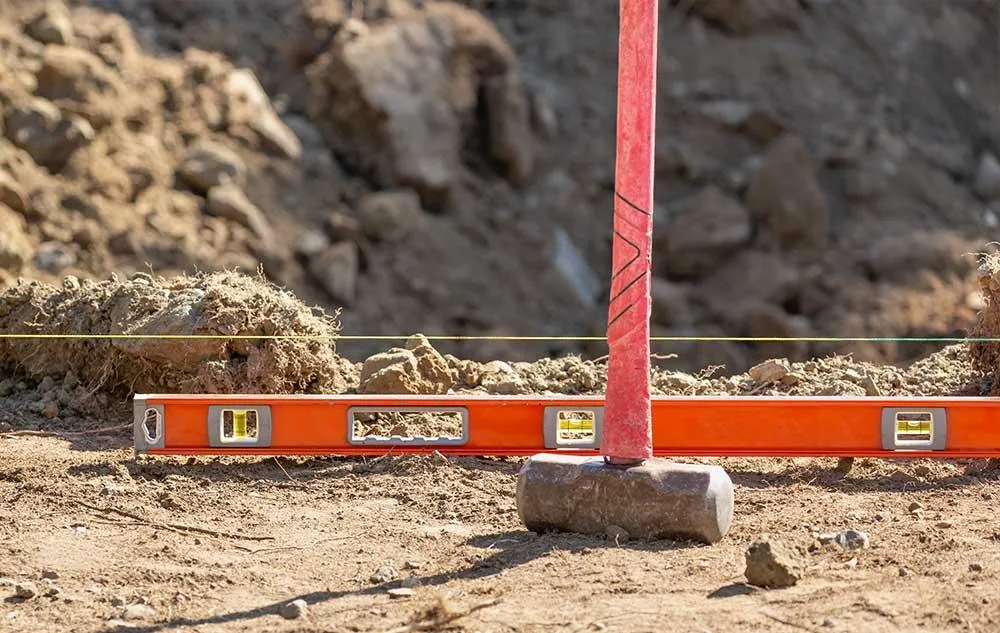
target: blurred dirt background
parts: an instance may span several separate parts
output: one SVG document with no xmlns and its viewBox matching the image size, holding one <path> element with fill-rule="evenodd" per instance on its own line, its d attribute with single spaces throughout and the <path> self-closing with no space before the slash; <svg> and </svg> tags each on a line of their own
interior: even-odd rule
<svg viewBox="0 0 1000 633">
<path fill-rule="evenodd" d="M 5 133 L 0 142 L 0 283 L 150 272 L 157 274 L 230 269 L 262 273 L 313 305 L 341 309 L 345 334 L 602 335 L 605 322 L 612 203 L 617 3 L 556 0 L 451 3 L 362 0 L 97 0 L 76 3 L 8 0 L 0 9 L 0 105 Z M 680 0 L 662 3 L 657 169 L 655 334 L 668 335 L 795 336 L 948 336 L 964 334 L 980 304 L 974 292 L 974 257 L 992 241 L 1000 211 L 998 9 L 996 0 L 725 1 Z M 796 358 L 847 350 L 862 360 L 911 361 L 936 347 L 916 344 L 748 345 L 719 343 L 686 348 L 662 344 L 657 351 L 681 353 L 672 366 L 689 370 L 720 362 L 735 372 L 774 354 Z M 477 360 L 527 360 L 570 352 L 600 356 L 604 346 L 489 342 L 450 344 L 443 350 Z M 357 360 L 386 347 L 382 342 L 352 342 L 342 350 Z"/>
</svg>

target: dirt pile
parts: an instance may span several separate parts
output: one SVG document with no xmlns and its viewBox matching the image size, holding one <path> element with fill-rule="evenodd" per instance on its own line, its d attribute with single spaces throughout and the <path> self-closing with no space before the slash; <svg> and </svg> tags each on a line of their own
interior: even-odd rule
<svg viewBox="0 0 1000 633">
<path fill-rule="evenodd" d="M 256 268 L 309 302 L 341 309 L 349 333 L 601 335 L 605 325 L 611 227 L 617 2 L 525 3 L 293 0 L 210 3 L 168 0 L 93 0 L 65 5 L 47 0 L 20 0 L 0 8 L 0 285 L 21 275 L 56 283 L 63 274 L 99 277 L 151 268 L 159 274 Z M 671 44 L 660 61 L 654 333 L 671 336 L 955 336 L 972 326 L 978 306 L 972 252 L 980 252 L 998 222 L 1000 128 L 995 6 L 974 0 L 944 4 L 881 0 L 840 3 L 713 1 L 665 3 L 660 27 Z M 853 343 L 848 345 L 788 343 L 657 346 L 657 351 L 678 353 L 674 368 L 692 370 L 717 363 L 739 372 L 765 358 L 852 353 L 861 360 L 910 361 L 937 349 L 937 344 Z M 604 354 L 603 346 L 490 342 L 443 345 L 441 351 L 476 360 L 521 360 L 568 353 Z M 351 343 L 340 351 L 361 359 L 383 349 L 380 343 Z M 597 279 L 595 287 L 574 287 L 580 277 Z"/>
<path fill-rule="evenodd" d="M 67 276 L 61 289 L 35 282 L 16 284 L 0 293 L 0 330 L 6 334 L 56 335 L 75 334 L 82 338 L 62 339 L 0 339 L 0 367 L 38 379 L 60 379 L 72 373 L 74 383 L 106 391 L 231 393 L 338 392 L 345 389 L 351 366 L 337 357 L 333 340 L 338 331 L 336 319 L 306 307 L 290 294 L 259 280 L 231 273 L 163 279 L 140 273 L 126 281 L 115 279 L 98 283 Z M 310 339 L 240 339 L 249 336 L 317 337 Z M 96 338 L 121 333 L 132 338 Z"/>
</svg>

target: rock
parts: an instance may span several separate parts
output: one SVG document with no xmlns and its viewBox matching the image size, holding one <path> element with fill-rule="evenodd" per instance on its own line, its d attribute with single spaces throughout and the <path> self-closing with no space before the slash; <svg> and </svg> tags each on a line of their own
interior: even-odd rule
<svg viewBox="0 0 1000 633">
<path fill-rule="evenodd" d="M 294 250 L 297 255 L 308 260 L 317 256 L 330 246 L 330 240 L 323 234 L 310 230 L 301 234 L 297 239 L 294 246 Z"/>
<path fill-rule="evenodd" d="M 362 364 L 359 389 L 360 394 L 446 394 L 455 384 L 455 375 L 445 359 L 429 344 L 421 343 L 413 349 L 394 349 L 370 357 Z"/>
<path fill-rule="evenodd" d="M 798 549 L 764 535 L 753 542 L 745 553 L 746 567 L 745 575 L 749 584 L 767 588 L 780 588 L 793 586 L 802 578 L 806 564 L 805 557 Z"/>
<path fill-rule="evenodd" d="M 206 210 L 209 214 L 236 222 L 247 228 L 256 236 L 266 243 L 271 243 L 273 232 L 263 212 L 253 204 L 239 186 L 232 184 L 221 184 L 211 188 L 208 192 Z"/>
<path fill-rule="evenodd" d="M 749 370 L 748 374 L 753 380 L 759 384 L 770 384 L 782 380 L 790 371 L 790 366 L 787 359 L 773 359 L 765 361 L 754 366 Z"/>
<path fill-rule="evenodd" d="M 238 155 L 227 147 L 218 143 L 210 141 L 200 141 L 188 149 L 182 163 L 178 169 L 179 174 L 184 181 L 201 193 L 205 193 L 214 187 L 225 184 L 233 184 L 241 186 L 245 183 L 246 175 L 246 165 Z"/>
<path fill-rule="evenodd" d="M 77 257 L 75 251 L 63 243 L 52 241 L 41 243 L 33 259 L 33 264 L 37 269 L 54 274 L 58 274 L 64 270 L 76 265 L 77 261 Z"/>
<path fill-rule="evenodd" d="M 605 535 L 609 541 L 611 541 L 617 544 L 622 544 L 628 542 L 630 535 L 628 531 L 616 525 L 609 525 L 605 531 Z"/>
<path fill-rule="evenodd" d="M 983 565 L 979 563 L 971 563 L 969 566 L 969 571 L 974 572 L 982 572 L 984 569 Z"/>
<path fill-rule="evenodd" d="M 750 217 L 746 209 L 736 200 L 728 196 L 713 186 L 708 186 L 690 198 L 681 202 L 676 213 L 670 216 L 657 236 L 660 250 L 663 254 L 663 269 L 669 276 L 684 277 L 698 277 L 710 271 L 750 240 L 752 232 Z"/>
<path fill-rule="evenodd" d="M 880 512 L 875 513 L 874 518 L 879 521 L 885 521 L 889 520 L 889 515 L 888 513 L 884 511 L 880 511 Z"/>
<path fill-rule="evenodd" d="M 326 234 L 332 242 L 349 241 L 357 241 L 360 237 L 362 233 L 360 222 L 353 217 L 339 211 L 333 211 L 325 219 L 323 225 Z"/>
<path fill-rule="evenodd" d="M 404 569 L 411 570 L 415 570 L 423 568 L 423 563 L 419 561 L 411 561 L 413 560 L 404 562 Z M 439 452 L 437 455 L 441 455 Z"/>
<path fill-rule="evenodd" d="M 302 599 L 296 599 L 284 605 L 280 609 L 280 615 L 285 619 L 291 620 L 306 617 L 308 608 L 306 601 Z"/>
<path fill-rule="evenodd" d="M 936 527 L 940 529 L 949 529 L 954 527 L 954 523 L 950 521 L 940 521 L 936 523 Z"/>
<path fill-rule="evenodd" d="M 45 6 L 42 12 L 26 25 L 25 32 L 34 39 L 45 44 L 68 45 L 74 42 L 73 24 L 70 14 L 63 2 L 50 1 Z"/>
<path fill-rule="evenodd" d="M 23 217 L 0 204 L 0 271 L 7 271 L 15 275 L 21 274 L 25 264 L 31 256 L 32 246 L 27 233 Z"/>
<path fill-rule="evenodd" d="M 516 180 L 531 173 L 532 146 L 527 140 L 530 129 L 530 115 L 514 51 L 493 26 L 480 12 L 452 3 L 431 3 L 418 12 L 406 12 L 398 17 L 352 29 L 340 29 L 332 47 L 318 58 L 308 71 L 310 91 L 309 113 L 331 148 L 343 161 L 375 181 L 382 188 L 413 187 L 426 207 L 435 207 L 445 200 L 459 175 L 463 148 L 477 145 L 507 176 Z"/>
<path fill-rule="evenodd" d="M 59 575 L 57 571 L 52 569 L 46 569 L 42 571 L 41 576 L 44 579 L 51 580 L 55 580 L 59 578 Z"/>
<path fill-rule="evenodd" d="M 29 581 L 16 584 L 14 590 L 16 599 L 28 600 L 36 598 L 39 594 L 39 590 L 35 584 Z"/>
<path fill-rule="evenodd" d="M 0 168 L 0 204 L 5 205 L 18 214 L 23 215 L 27 210 L 25 190 L 5 171 Z"/>
<path fill-rule="evenodd" d="M 387 565 L 378 568 L 369 579 L 372 584 L 382 584 L 390 582 L 396 578 L 397 572 L 394 567 Z"/>
<path fill-rule="evenodd" d="M 660 277 L 654 277 L 651 282 L 652 310 L 651 318 L 654 323 L 667 327 L 692 324 L 694 317 L 690 304 L 688 287 L 670 282 Z"/>
<path fill-rule="evenodd" d="M 401 587 L 399 588 L 393 588 L 388 590 L 388 594 L 390 598 L 395 599 L 406 598 L 411 597 L 415 594 L 414 589 L 407 587 Z"/>
<path fill-rule="evenodd" d="M 411 588 L 416 587 L 422 585 L 422 581 L 416 577 L 409 577 L 401 580 L 401 586 L 405 588 Z"/>
<path fill-rule="evenodd" d="M 492 361 L 481 367 L 479 383 L 488 393 L 502 395 L 512 395 L 525 393 L 527 389 L 523 379 L 511 365 L 503 361 Z"/>
<path fill-rule="evenodd" d="M 332 245 L 310 260 L 308 266 L 309 273 L 315 278 L 331 297 L 338 301 L 349 304 L 355 301 L 357 290 L 357 285 L 360 266 L 358 247 L 352 242 L 343 242 Z"/>
<path fill-rule="evenodd" d="M 819 535 L 818 538 L 821 544 L 834 544 L 846 551 L 854 551 L 868 548 L 870 544 L 870 537 L 867 533 L 854 530 L 848 530 L 840 532 Z"/>
<path fill-rule="evenodd" d="M 36 75 L 38 85 L 35 94 L 77 111 L 94 126 L 99 128 L 127 116 L 130 102 L 124 82 L 101 58 L 85 50 L 73 47 L 50 45 L 45 48 L 41 67 Z"/>
<path fill-rule="evenodd" d="M 248 69 L 236 69 L 229 73 L 223 85 L 223 89 L 228 98 L 227 114 L 230 124 L 244 124 L 257 134 L 263 147 L 267 150 L 280 156 L 297 160 L 302 156 L 302 145 L 294 131 L 284 123 L 274 110 L 270 100 L 254 73 Z"/>
<path fill-rule="evenodd" d="M 915 467 L 914 472 L 916 476 L 921 477 L 926 477 L 932 473 L 931 469 L 928 465 L 924 464 L 920 464 Z"/>
<path fill-rule="evenodd" d="M 35 162 L 53 173 L 59 173 L 72 154 L 92 141 L 95 136 L 95 131 L 91 124 L 81 117 L 74 115 L 63 116 L 58 107 L 51 102 L 40 98 L 31 98 L 13 104 L 9 107 L 6 121 L 8 138 L 31 155 Z"/>
<path fill-rule="evenodd" d="M 377 192 L 366 195 L 359 201 L 356 210 L 360 227 L 365 235 L 375 240 L 393 242 L 403 239 L 422 221 L 423 215 L 419 197 L 414 190 L 405 189 L 401 190 Z"/>
<path fill-rule="evenodd" d="M 920 503 L 915 501 L 910 503 L 908 507 L 908 511 L 912 513 L 919 511 L 922 511 L 926 508 Z"/>
<path fill-rule="evenodd" d="M 991 153 L 984 153 L 981 158 L 974 177 L 974 189 L 977 194 L 987 200 L 991 200 L 1000 198 L 1000 161 L 996 156 Z"/>
<path fill-rule="evenodd" d="M 691 10 L 706 20 L 736 34 L 746 34 L 768 30 L 796 26 L 804 14 L 798 0 L 701 0 L 691 4 Z"/>
<path fill-rule="evenodd" d="M 803 140 L 796 136 L 786 135 L 774 143 L 764 156 L 762 165 L 752 177 L 746 196 L 747 205 L 754 218 L 768 231 L 773 234 L 781 246 L 788 247 L 800 244 L 817 249 L 827 244 L 830 228 L 830 211 L 828 199 L 817 178 L 814 162 Z"/>
<path fill-rule="evenodd" d="M 41 410 L 39 412 L 44 418 L 49 419 L 53 419 L 59 416 L 60 411 L 59 406 L 56 402 L 50 402 L 45 403 Z"/>
</svg>

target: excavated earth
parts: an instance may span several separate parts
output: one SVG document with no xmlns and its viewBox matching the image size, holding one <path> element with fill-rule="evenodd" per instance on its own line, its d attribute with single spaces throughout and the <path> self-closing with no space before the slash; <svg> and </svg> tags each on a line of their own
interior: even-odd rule
<svg viewBox="0 0 1000 633">
<path fill-rule="evenodd" d="M 176 318 L 176 331 L 320 336 L 309 349 L 301 341 L 222 339 L 207 348 L 130 338 L 126 346 L 100 340 L 6 343 L 0 359 L 0 499 L 0 622 L 11 631 L 662 631 L 751 631 L 782 628 L 816 631 L 988 631 L 1000 626 L 1000 610 L 995 591 L 1000 575 L 1000 469 L 987 460 L 858 459 L 849 471 L 832 459 L 717 459 L 733 476 L 738 501 L 732 532 L 714 547 L 674 541 L 637 542 L 617 531 L 607 537 L 529 533 L 519 522 L 513 493 L 521 459 L 384 456 L 373 458 L 139 458 L 131 451 L 131 409 L 125 371 L 136 371 L 137 383 L 169 389 L 217 385 L 224 374 L 248 390 L 390 393 L 600 394 L 606 382 L 606 365 L 572 356 L 529 363 L 479 363 L 441 354 L 419 334 L 358 364 L 339 359 L 330 340 L 337 324 L 260 280 L 225 274 L 167 280 L 145 276 L 62 289 L 36 284 L 14 287 L 0 295 L 6 321 L 17 310 L 73 305 L 62 318 L 98 334 L 118 322 L 130 323 L 128 332 Z M 741 374 L 653 371 L 654 392 L 673 395 L 983 395 L 993 391 L 996 351 L 980 344 L 950 346 L 902 369 L 835 356 L 798 363 L 776 358 Z M 980 316 L 977 336 L 995 337 L 999 268 L 989 258 L 979 274 L 987 306 Z M 364 429 L 377 434 L 446 432 L 417 420 L 390 420 Z M 232 323 L 229 296 L 254 296 L 259 319 Z M 823 543 L 831 532 L 864 531 L 866 545 L 856 550 Z M 23 318 L 18 332 L 53 332 L 60 326 Z M 764 553 L 768 577 L 746 570 Z M 795 583 L 781 589 L 761 587 L 777 578 Z M 289 316 L 273 331 L 266 325 L 275 314 Z"/>
<path fill-rule="evenodd" d="M 305 0 L 10 0 L 0 4 L 0 334 L 31 336 L 0 339 L 0 631 L 567 631 L 991 631 L 1000 629 L 1000 467 L 988 460 L 917 460 L 713 459 L 731 472 L 738 500 L 732 532 L 718 545 L 526 532 L 513 498 L 520 459 L 383 456 L 375 458 L 147 458 L 131 452 L 131 394 L 142 392 L 601 394 L 607 381 L 603 346 L 430 341 L 417 334 L 601 334 L 605 320 L 613 174 L 616 2 L 559 0 L 508 3 Z M 999 8 L 997 0 L 676 0 L 662 5 L 653 333 L 748 336 L 1000 336 L 1000 262 L 991 244 L 1000 213 Z M 977 396 L 999 394 L 1000 343 L 984 339 L 967 345 L 924 343 L 657 345 L 652 390 L 667 395 Z M 439 420 L 369 419 L 365 433 L 448 433 Z M 398 342 L 336 340 L 340 333 L 399 335 Z"/>
</svg>

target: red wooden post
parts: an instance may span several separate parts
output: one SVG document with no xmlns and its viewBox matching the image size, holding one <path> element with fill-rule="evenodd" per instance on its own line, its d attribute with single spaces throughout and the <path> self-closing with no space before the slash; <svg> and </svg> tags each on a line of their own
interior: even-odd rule
<svg viewBox="0 0 1000 633">
<path fill-rule="evenodd" d="M 644 460 L 652 457 L 652 438 L 649 376 L 650 372 L 649 342 L 651 301 L 651 260 L 658 11 L 658 0 L 620 0 L 620 25 L 618 63 L 616 165 L 615 179 L 613 264 L 608 326 L 609 364 L 601 453 L 611 461 L 625 463 Z"/>
</svg>

